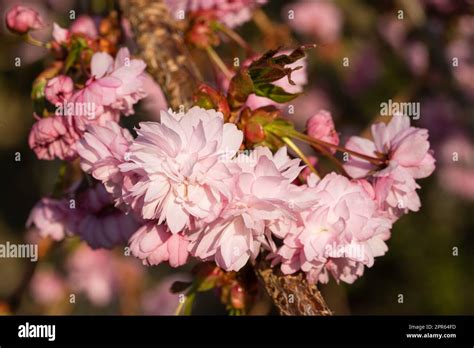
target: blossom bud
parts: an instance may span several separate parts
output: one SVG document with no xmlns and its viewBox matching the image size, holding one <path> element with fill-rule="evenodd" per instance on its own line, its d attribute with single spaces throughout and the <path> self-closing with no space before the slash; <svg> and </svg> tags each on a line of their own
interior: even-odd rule
<svg viewBox="0 0 474 348">
<path fill-rule="evenodd" d="M 9 30 L 15 33 L 20 34 L 24 34 L 31 30 L 38 29 L 42 28 L 44 25 L 43 21 L 39 14 L 34 10 L 28 7 L 17 5 L 9 10 L 6 16 L 6 25 Z"/>
</svg>

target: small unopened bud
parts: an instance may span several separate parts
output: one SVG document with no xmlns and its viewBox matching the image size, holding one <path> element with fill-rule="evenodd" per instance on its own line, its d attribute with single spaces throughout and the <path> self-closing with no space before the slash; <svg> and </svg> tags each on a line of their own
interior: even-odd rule
<svg viewBox="0 0 474 348">
<path fill-rule="evenodd" d="M 194 96 L 194 100 L 195 104 L 205 109 L 214 109 L 222 113 L 225 121 L 229 118 L 230 114 L 230 109 L 226 97 L 222 94 L 209 86 L 202 83 L 198 88 L 197 92 Z"/>
</svg>

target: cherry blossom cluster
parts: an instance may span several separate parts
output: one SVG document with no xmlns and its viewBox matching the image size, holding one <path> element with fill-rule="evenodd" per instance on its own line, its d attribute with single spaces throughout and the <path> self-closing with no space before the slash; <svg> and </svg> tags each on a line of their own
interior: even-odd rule
<svg viewBox="0 0 474 348">
<path fill-rule="evenodd" d="M 313 46 L 303 46 L 291 51 L 271 50 L 259 56 L 255 55 L 233 73 L 219 61 L 209 42 L 194 36 L 192 41 L 197 47 L 206 48 L 209 55 L 222 70 L 220 91 L 202 83 L 195 94 L 194 106 L 185 111 L 161 110 L 159 121 L 141 122 L 132 132 L 118 124 L 120 117 L 132 115 L 137 102 L 145 97 L 145 62 L 131 58 L 127 48 L 118 48 L 113 33 L 101 33 L 92 20 L 83 17 L 72 23 L 69 30 L 54 24 L 53 39 L 46 45 L 58 59 L 34 82 L 35 121 L 29 137 L 29 144 L 40 160 L 62 159 L 82 170 L 79 180 L 43 199 L 33 208 L 27 224 L 36 227 L 41 236 L 60 240 L 69 235 L 77 235 L 94 248 L 111 248 L 128 242 L 131 253 L 146 265 L 157 265 L 166 261 L 173 267 L 184 265 L 191 257 L 201 261 L 213 261 L 225 271 L 238 271 L 263 256 L 286 275 L 303 271 L 310 283 L 327 283 L 330 275 L 337 281 L 352 283 L 374 264 L 375 258 L 386 254 L 392 226 L 402 215 L 421 208 L 418 179 L 427 178 L 434 170 L 435 164 L 426 129 L 412 127 L 408 116 L 394 114 L 388 123 L 372 124 L 371 139 L 353 136 L 342 146 L 331 115 L 327 110 L 313 110 L 305 132 L 298 132 L 279 106 L 299 97 L 307 81 L 305 51 Z M 235 34 L 227 30 L 249 19 L 248 14 L 266 1 L 186 1 L 182 10 L 197 13 L 211 13 L 212 20 L 228 26 L 213 26 L 235 38 Z M 36 13 L 20 6 L 10 10 L 6 25 L 14 32 L 23 34 L 44 25 Z M 326 156 L 334 162 L 338 170 L 322 172 L 315 157 L 307 156 L 294 141 L 309 143 L 319 156 Z"/>
</svg>

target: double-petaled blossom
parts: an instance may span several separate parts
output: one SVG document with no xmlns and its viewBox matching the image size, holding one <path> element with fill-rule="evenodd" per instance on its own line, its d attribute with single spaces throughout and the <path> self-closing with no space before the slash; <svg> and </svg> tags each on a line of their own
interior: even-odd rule
<svg viewBox="0 0 474 348">
<path fill-rule="evenodd" d="M 102 125 L 97 124 L 88 126 L 83 138 L 78 142 L 77 147 L 78 154 L 81 158 L 81 167 L 84 171 L 103 183 L 106 189 L 114 198 L 119 199 L 122 193 L 123 175 L 117 166 L 126 160 L 127 152 L 133 140 L 132 136 L 128 130 L 119 126 L 116 122 L 109 121 Z"/>
<path fill-rule="evenodd" d="M 142 260 L 143 264 L 148 265 L 156 265 L 167 260 L 172 267 L 177 267 L 186 263 L 189 254 L 188 249 L 189 242 L 184 235 L 180 233 L 174 234 L 169 231 L 165 225 L 159 225 L 155 222 L 148 222 L 135 232 L 130 239 L 130 249 L 132 254 L 136 257 Z"/>
<path fill-rule="evenodd" d="M 417 211 L 421 205 L 416 191 L 419 187 L 415 180 L 429 176 L 435 169 L 435 160 L 430 149 L 427 130 L 410 126 L 410 120 L 408 116 L 394 115 L 389 124 L 379 123 L 372 126 L 372 134 L 374 141 L 355 136 L 351 137 L 345 145 L 349 149 L 366 155 L 385 159 L 387 164 L 385 169 L 379 170 L 374 164 L 355 156 L 350 156 L 349 160 L 344 166 L 349 175 L 355 178 L 361 178 L 372 174 L 377 200 L 380 204 L 382 209 L 390 213 L 394 219 L 401 214 L 410 211 Z"/>
<path fill-rule="evenodd" d="M 249 259 L 255 259 L 262 246 L 270 250 L 277 250 L 272 236 L 283 238 L 293 226 L 296 219 L 295 212 L 311 204 L 311 200 L 306 191 L 290 183 L 300 174 L 299 160 L 290 160 L 286 153 L 286 148 L 282 148 L 274 155 L 266 147 L 259 147 L 250 154 L 241 154 L 230 162 L 228 166 L 234 180 L 229 183 L 232 194 L 217 220 L 191 235 L 191 254 L 202 259 L 214 259 L 218 265 L 228 271 L 237 271 L 243 267 Z"/>
<path fill-rule="evenodd" d="M 34 10 L 28 7 L 17 5 L 8 10 L 6 17 L 6 24 L 7 28 L 13 32 L 20 34 L 24 34 L 31 30 L 41 29 L 44 25 L 43 21 L 39 14 Z"/>
<path fill-rule="evenodd" d="M 143 86 L 143 73 L 146 66 L 142 60 L 135 59 L 131 59 L 127 48 L 121 48 L 116 55 L 115 60 L 108 54 L 104 52 L 95 53 L 92 57 L 91 62 L 91 73 L 92 77 L 86 81 L 85 87 L 76 92 L 71 98 L 71 102 L 75 104 L 85 105 L 93 110 L 92 115 L 75 115 L 78 116 L 87 116 L 90 118 L 97 118 L 105 113 L 109 114 L 107 118 L 117 121 L 120 113 L 127 115 L 133 114 L 133 105 L 146 96 Z"/>
<path fill-rule="evenodd" d="M 30 147 L 35 153 L 39 159 L 50 160 L 57 158 L 64 160 L 70 160 L 76 158 L 76 143 L 82 134 L 75 126 L 74 120 L 69 117 L 55 116 L 56 115 L 45 118 L 37 118 L 37 122 L 33 125 L 29 135 L 28 142 Z"/>
<path fill-rule="evenodd" d="M 156 219 L 159 223 L 166 222 L 171 232 L 176 233 L 192 226 L 198 220 L 202 222 L 211 222 L 219 215 L 223 201 L 230 193 L 225 181 L 231 175 L 221 159 L 227 156 L 233 157 L 242 143 L 242 132 L 238 130 L 234 124 L 224 123 L 222 114 L 214 111 L 194 107 L 186 113 L 161 112 L 161 123 L 143 122 L 137 130 L 138 135 L 129 150 L 128 162 L 120 165 L 121 171 L 126 175 L 135 175 L 135 184 L 128 189 L 129 193 L 123 199 L 127 201 L 141 201 L 139 209 L 144 219 Z"/>
<path fill-rule="evenodd" d="M 318 199 L 316 203 L 301 213 L 298 227 L 294 229 L 284 238 L 282 247 L 273 255 L 273 264 L 281 263 L 281 269 L 283 273 L 290 274 L 300 270 L 306 272 L 308 280 L 312 283 L 329 281 L 328 274 L 332 274 L 336 280 L 351 283 L 362 274 L 364 266 L 372 267 L 375 257 L 383 255 L 387 249 L 384 241 L 390 237 L 391 221 L 379 211 L 377 205 L 361 183 L 351 181 L 345 177 L 332 172 L 319 181 L 315 180 L 313 175 L 308 181 L 308 189 Z"/>
</svg>

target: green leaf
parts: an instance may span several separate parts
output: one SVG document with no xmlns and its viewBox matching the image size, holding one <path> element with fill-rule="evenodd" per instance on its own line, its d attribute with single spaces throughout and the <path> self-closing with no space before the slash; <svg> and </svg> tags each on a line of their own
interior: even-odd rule
<svg viewBox="0 0 474 348">
<path fill-rule="evenodd" d="M 249 95 L 254 92 L 254 85 L 252 80 L 247 70 L 246 69 L 242 69 L 233 77 L 230 83 L 228 93 L 228 99 L 229 105 L 232 110 L 235 110 L 241 107 L 246 101 Z"/>
<path fill-rule="evenodd" d="M 193 292 L 186 296 L 183 313 L 185 315 L 191 315 L 192 313 L 192 308 L 194 301 L 196 297 L 196 293 Z"/>
<path fill-rule="evenodd" d="M 290 101 L 294 99 L 302 93 L 291 93 L 287 92 L 282 88 L 278 86 L 271 84 L 261 84 L 255 86 L 255 94 L 259 96 L 265 97 L 279 103 L 285 103 Z"/>
</svg>

